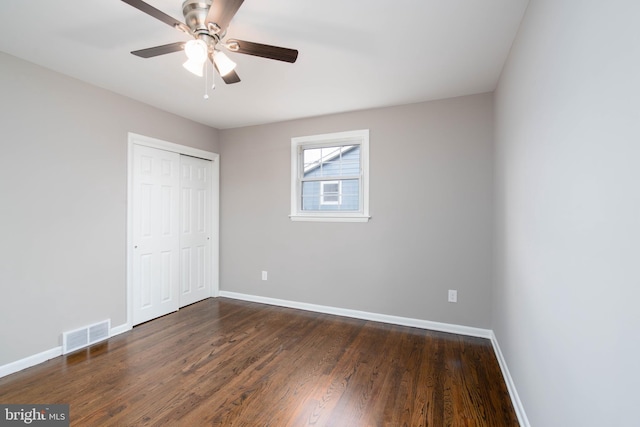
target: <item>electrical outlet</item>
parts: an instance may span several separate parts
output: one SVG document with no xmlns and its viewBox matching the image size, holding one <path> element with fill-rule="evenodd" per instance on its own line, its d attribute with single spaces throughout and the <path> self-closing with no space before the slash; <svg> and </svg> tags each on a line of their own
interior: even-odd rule
<svg viewBox="0 0 640 427">
<path fill-rule="evenodd" d="M 448 302 L 457 303 L 457 290 L 449 290 L 448 293 Z"/>
<path fill-rule="evenodd" d="M 267 281 L 268 274 L 267 271 L 262 271 L 262 279 L 263 281 Z"/>
</svg>

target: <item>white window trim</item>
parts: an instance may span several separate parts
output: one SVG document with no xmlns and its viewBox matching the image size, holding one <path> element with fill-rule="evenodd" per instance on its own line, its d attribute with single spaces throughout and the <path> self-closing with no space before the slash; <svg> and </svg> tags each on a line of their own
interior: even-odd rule
<svg viewBox="0 0 640 427">
<path fill-rule="evenodd" d="M 291 210 L 290 217 L 292 221 L 341 222 L 368 222 L 370 218 L 369 211 L 369 129 L 361 130 L 291 138 Z M 302 167 L 300 159 L 300 147 L 312 147 L 331 146 L 336 144 L 355 145 L 360 145 L 361 166 L 360 183 L 361 207 L 359 211 L 344 212 L 340 211 L 323 211 L 303 212 L 301 206 L 301 172 Z"/>
</svg>

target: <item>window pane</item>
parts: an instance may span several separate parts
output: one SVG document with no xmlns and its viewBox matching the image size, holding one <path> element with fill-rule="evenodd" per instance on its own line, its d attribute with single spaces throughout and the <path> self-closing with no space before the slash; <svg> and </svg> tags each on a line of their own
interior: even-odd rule
<svg viewBox="0 0 640 427">
<path fill-rule="evenodd" d="M 315 177 L 358 176 L 360 172 L 360 145 L 351 145 L 349 146 L 341 146 L 317 148 L 307 149 L 303 150 L 304 178 Z"/>
<path fill-rule="evenodd" d="M 302 183 L 302 201 L 301 205 L 303 211 L 358 211 L 360 207 L 360 186 L 359 179 L 344 179 L 346 180 L 324 182 L 322 181 L 308 181 Z"/>
<path fill-rule="evenodd" d="M 339 203 L 339 194 L 326 194 L 326 192 L 323 196 L 322 200 L 323 204 L 335 204 Z"/>
<path fill-rule="evenodd" d="M 339 191 L 339 183 L 337 182 L 335 182 L 330 183 L 323 183 L 323 193 L 327 194 L 328 193 L 333 193 L 337 194 Z"/>
<path fill-rule="evenodd" d="M 313 171 L 321 165 L 322 154 L 322 150 L 318 148 L 319 149 L 307 149 L 303 150 L 303 164 L 305 175 L 306 176 L 308 171 Z"/>
<path fill-rule="evenodd" d="M 349 180 L 342 180 L 341 191 L 341 210 L 348 211 L 358 211 L 360 207 L 360 179 L 351 179 Z"/>
<path fill-rule="evenodd" d="M 301 207 L 303 211 L 314 210 L 320 210 L 320 182 L 316 181 L 310 182 L 302 182 L 302 200 Z"/>
</svg>

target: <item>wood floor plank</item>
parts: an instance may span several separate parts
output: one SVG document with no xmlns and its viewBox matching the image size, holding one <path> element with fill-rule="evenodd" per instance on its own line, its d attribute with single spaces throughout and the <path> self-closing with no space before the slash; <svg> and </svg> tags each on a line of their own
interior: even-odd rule
<svg viewBox="0 0 640 427">
<path fill-rule="evenodd" d="M 220 298 L 212 298 L 184 308 L 177 312 L 138 326 L 131 331 L 70 355 L 60 357 L 0 379 L 0 403 L 69 403 L 71 426 L 272 426 L 276 427 L 327 426 L 408 426 L 518 426 L 517 420 L 491 344 L 488 340 Z"/>
</svg>

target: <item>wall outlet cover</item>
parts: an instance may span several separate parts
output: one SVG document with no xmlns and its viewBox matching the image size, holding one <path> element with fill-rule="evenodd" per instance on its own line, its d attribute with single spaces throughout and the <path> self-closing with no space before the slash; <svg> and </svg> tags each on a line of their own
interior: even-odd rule
<svg viewBox="0 0 640 427">
<path fill-rule="evenodd" d="M 449 290 L 448 293 L 448 302 L 453 302 L 453 303 L 457 302 L 457 290 Z"/>
</svg>

